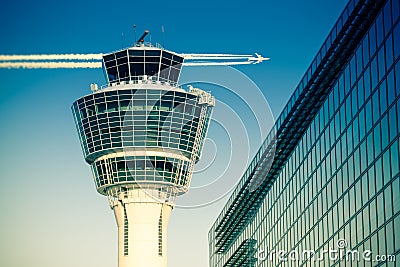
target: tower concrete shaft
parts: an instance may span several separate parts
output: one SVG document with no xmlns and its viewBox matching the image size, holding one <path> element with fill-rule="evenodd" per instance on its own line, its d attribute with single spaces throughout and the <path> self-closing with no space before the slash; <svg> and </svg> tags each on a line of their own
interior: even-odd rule
<svg viewBox="0 0 400 267">
<path fill-rule="evenodd" d="M 162 203 L 157 200 L 145 190 L 141 189 L 133 189 L 120 194 L 118 200 L 113 201 L 111 205 L 115 216 L 118 228 L 118 267 L 128 267 L 135 266 L 139 267 L 156 266 L 167 266 L 167 229 L 169 220 L 173 205 L 168 203 Z"/>
</svg>

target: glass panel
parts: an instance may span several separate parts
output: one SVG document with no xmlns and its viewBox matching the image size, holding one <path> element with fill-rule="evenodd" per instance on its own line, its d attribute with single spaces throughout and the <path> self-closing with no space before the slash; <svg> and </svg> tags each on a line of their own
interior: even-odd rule
<svg viewBox="0 0 400 267">
<path fill-rule="evenodd" d="M 396 27 L 395 27 L 393 32 L 394 48 L 394 58 L 395 58 L 399 57 L 400 53 L 400 23 L 398 23 Z"/>
<path fill-rule="evenodd" d="M 144 75 L 144 63 L 132 63 L 131 62 L 130 67 L 131 76 L 139 76 Z"/>
<path fill-rule="evenodd" d="M 160 57 L 147 57 L 146 55 L 145 60 L 145 62 L 147 63 L 151 62 L 149 63 L 159 63 L 160 61 Z"/>
<path fill-rule="evenodd" d="M 129 79 L 129 73 L 128 64 L 118 65 L 118 70 L 120 78 L 121 79 L 125 80 Z"/>
<path fill-rule="evenodd" d="M 145 74 L 149 76 L 153 76 L 157 74 L 159 70 L 159 64 L 147 63 L 145 65 Z"/>
<path fill-rule="evenodd" d="M 105 71 L 107 71 L 107 75 L 110 82 L 114 81 L 118 79 L 118 75 L 117 68 L 115 67 L 111 67 L 113 68 L 109 68 Z"/>
<path fill-rule="evenodd" d="M 123 57 L 127 57 L 127 51 L 125 50 L 121 51 L 116 53 L 116 57 L 117 59 Z"/>
<path fill-rule="evenodd" d="M 115 59 L 115 55 L 113 54 L 109 54 L 111 55 L 105 55 L 103 58 L 105 62 L 110 61 Z"/>
<path fill-rule="evenodd" d="M 128 50 L 128 53 L 130 57 L 143 57 L 144 55 L 144 50 Z"/>
<path fill-rule="evenodd" d="M 161 50 L 145 50 L 145 55 L 146 57 L 149 56 L 159 57 L 161 53 Z"/>
</svg>

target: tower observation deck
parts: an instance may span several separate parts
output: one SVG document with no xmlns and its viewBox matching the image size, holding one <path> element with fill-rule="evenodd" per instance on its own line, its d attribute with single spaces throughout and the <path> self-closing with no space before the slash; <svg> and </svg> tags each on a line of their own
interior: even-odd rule
<svg viewBox="0 0 400 267">
<path fill-rule="evenodd" d="M 208 92 L 189 86 L 186 90 L 178 86 L 179 75 L 185 60 L 193 62 L 189 64 L 195 65 L 197 60 L 224 60 L 219 62 L 210 62 L 210 65 L 228 65 L 226 60 L 234 60 L 233 64 L 242 64 L 234 61 L 239 57 L 253 63 L 247 55 L 242 56 L 206 54 L 201 55 L 179 54 L 141 42 L 130 48 L 102 55 L 102 66 L 109 83 L 100 89 L 96 84 L 91 85 L 92 93 L 73 102 L 72 109 L 85 160 L 91 167 L 98 192 L 108 198 L 109 204 L 115 215 L 118 228 L 118 259 L 119 267 L 134 266 L 167 266 L 167 226 L 176 197 L 188 191 L 195 163 L 199 160 L 215 102 L 214 97 Z M 258 55 L 258 61 L 266 60 Z M 204 65 L 204 61 L 200 61 L 198 65 Z"/>
</svg>

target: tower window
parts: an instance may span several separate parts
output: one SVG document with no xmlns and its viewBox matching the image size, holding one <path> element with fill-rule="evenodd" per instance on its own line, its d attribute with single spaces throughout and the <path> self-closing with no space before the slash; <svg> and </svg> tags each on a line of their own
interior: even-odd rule
<svg viewBox="0 0 400 267">
<path fill-rule="evenodd" d="M 162 216 L 162 208 L 161 210 L 159 219 L 158 228 L 158 254 L 159 256 L 163 256 L 162 250 L 163 250 L 162 244 L 163 240 L 162 233 L 163 235 L 162 230 L 163 223 Z"/>
<path fill-rule="evenodd" d="M 129 237 L 128 235 L 129 231 L 128 226 L 128 221 L 127 214 L 125 208 L 124 209 L 124 256 L 128 256 L 128 247 L 129 249 L 128 238 Z"/>
</svg>

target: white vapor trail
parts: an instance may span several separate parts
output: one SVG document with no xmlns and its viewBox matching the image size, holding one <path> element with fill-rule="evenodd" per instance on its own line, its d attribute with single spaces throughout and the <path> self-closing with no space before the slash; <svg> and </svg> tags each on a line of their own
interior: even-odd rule
<svg viewBox="0 0 400 267">
<path fill-rule="evenodd" d="M 102 68 L 102 60 L 103 54 L 93 54 L 43 54 L 21 55 L 0 55 L 0 68 L 20 68 L 33 69 L 44 68 L 48 69 L 63 68 Z M 233 65 L 237 65 L 256 64 L 269 59 L 270 58 L 265 58 L 256 53 L 254 56 L 250 55 L 218 54 L 181 54 L 188 62 L 183 63 L 184 66 L 210 66 Z M 233 60 L 231 61 L 225 61 L 227 60 Z"/>
<path fill-rule="evenodd" d="M 237 65 L 241 65 L 256 64 L 252 61 L 244 61 L 242 62 L 185 62 L 184 61 L 183 66 L 224 66 Z"/>
<path fill-rule="evenodd" d="M 39 54 L 33 54 L 31 55 L 0 55 L 0 61 L 13 61 L 46 60 L 101 60 L 102 58 L 102 54 L 45 54 L 41 55 Z"/>
<path fill-rule="evenodd" d="M 63 69 L 70 68 L 102 68 L 102 63 L 100 62 L 0 62 L 0 68 L 5 68 L 14 69 L 18 68 L 33 69 L 37 69 L 41 68 L 50 69 L 65 68 Z"/>
</svg>

